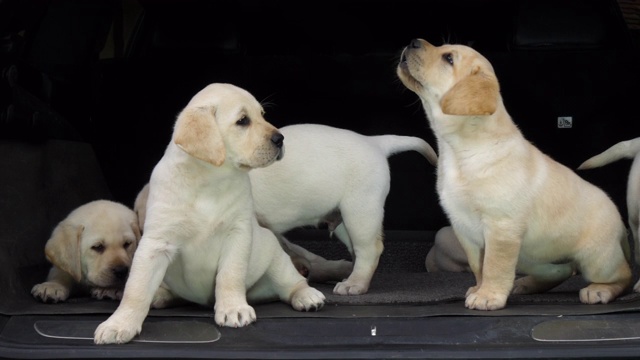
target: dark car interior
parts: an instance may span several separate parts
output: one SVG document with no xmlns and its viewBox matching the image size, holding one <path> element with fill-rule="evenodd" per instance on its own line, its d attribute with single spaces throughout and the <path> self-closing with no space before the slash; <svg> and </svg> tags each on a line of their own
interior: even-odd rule
<svg viewBox="0 0 640 360">
<path fill-rule="evenodd" d="M 231 83 L 250 91 L 264 106 L 267 120 L 277 127 L 301 123 L 319 123 L 370 135 L 391 134 L 418 136 L 438 148 L 418 97 L 402 85 L 395 72 L 402 49 L 416 37 L 438 45 L 449 43 L 468 45 L 484 55 L 494 66 L 507 110 L 526 138 L 548 155 L 572 169 L 616 143 L 640 135 L 637 110 L 640 97 L 640 2 L 633 0 L 395 0 L 362 0 L 303 2 L 280 0 L 201 1 L 191 0 L 4 1 L 0 4 L 0 203 L 0 358 L 506 358 L 634 358 L 640 351 L 640 296 L 631 289 L 610 304 L 584 305 L 577 296 L 585 281 L 578 275 L 548 293 L 510 296 L 506 309 L 489 312 L 469 310 L 464 307 L 465 292 L 475 281 L 472 273 L 426 272 L 424 260 L 438 230 L 450 224 L 436 194 L 436 169 L 417 153 L 406 152 L 390 156 L 391 189 L 385 203 L 385 248 L 368 293 L 349 297 L 332 294 L 333 284 L 312 284 L 326 295 L 326 305 L 318 312 L 298 312 L 279 302 L 255 305 L 258 321 L 239 329 L 217 327 L 210 308 L 194 305 L 150 311 L 140 335 L 128 345 L 93 345 L 93 330 L 119 306 L 117 301 L 78 297 L 55 305 L 34 300 L 30 288 L 46 278 L 49 267 L 43 248 L 55 225 L 76 207 L 95 199 L 109 199 L 131 206 L 165 151 L 177 115 L 195 93 L 212 82 Z M 626 221 L 626 190 L 630 161 L 622 161 L 577 174 L 606 191 Z M 348 251 L 325 227 L 296 229 L 287 234 L 290 240 L 328 259 L 351 259 Z M 634 264 L 634 285 L 639 274 Z"/>
</svg>

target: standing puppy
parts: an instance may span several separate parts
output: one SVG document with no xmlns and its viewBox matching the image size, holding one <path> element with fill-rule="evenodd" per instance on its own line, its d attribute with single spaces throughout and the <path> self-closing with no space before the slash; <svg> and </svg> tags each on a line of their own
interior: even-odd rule
<svg viewBox="0 0 640 360">
<path fill-rule="evenodd" d="M 611 302 L 627 288 L 631 280 L 628 253 L 627 233 L 616 206 L 603 191 L 582 179 L 569 169 L 544 154 L 525 139 L 506 111 L 500 94 L 498 81 L 489 61 L 470 47 L 458 45 L 434 46 L 421 39 L 414 39 L 404 50 L 396 72 L 404 85 L 419 96 L 438 142 L 439 153 L 437 187 L 441 203 L 466 254 L 477 284 L 467 291 L 465 306 L 471 309 L 494 310 L 504 308 L 510 293 L 522 294 L 548 291 L 578 271 L 592 284 L 580 290 L 580 301 L 591 304 Z M 514 282 L 516 271 L 527 275 Z"/>
<path fill-rule="evenodd" d="M 255 311 L 247 302 L 279 300 L 289 303 L 298 311 L 317 309 L 323 306 L 324 295 L 307 284 L 306 279 L 299 274 L 271 231 L 259 226 L 254 213 L 248 170 L 269 165 L 282 156 L 283 136 L 263 118 L 263 108 L 249 92 L 229 84 L 211 84 L 195 95 L 177 119 L 172 138 L 162 158 L 152 172 L 143 234 L 120 305 L 113 315 L 95 329 L 94 341 L 98 344 L 129 342 L 139 332 L 156 292 L 162 281 L 175 296 L 199 304 L 214 306 L 215 321 L 219 326 L 241 327 L 256 321 Z"/>
<path fill-rule="evenodd" d="M 366 293 L 383 251 L 383 228 L 384 206 L 390 187 L 388 156 L 410 150 L 419 152 L 434 166 L 437 161 L 437 154 L 427 142 L 418 137 L 391 135 L 367 136 L 348 130 L 317 124 L 297 124 L 283 127 L 279 129 L 287 140 L 287 156 L 273 165 L 249 172 L 255 208 L 259 223 L 273 231 L 296 266 L 311 282 L 338 281 L 333 292 L 340 295 L 356 295 Z M 283 235 L 291 229 L 307 226 L 315 226 L 325 222 L 331 231 L 346 245 L 355 263 L 344 260 L 328 260 L 288 241 Z M 144 220 L 145 205 L 149 186 L 147 185 L 139 192 L 134 208 L 142 224 Z"/>
<path fill-rule="evenodd" d="M 309 279 L 317 281 L 332 280 L 343 272 L 332 292 L 341 295 L 359 295 L 367 292 L 383 249 L 383 230 L 384 204 L 390 188 L 390 175 L 388 157 L 397 153 L 410 150 L 417 151 L 433 165 L 437 163 L 437 155 L 430 145 L 419 137 L 390 135 L 366 136 L 349 130 L 316 124 L 298 124 L 284 127 L 280 129 L 287 139 L 287 156 L 281 161 L 269 167 L 256 170 L 250 175 L 259 221 L 278 235 L 284 248 L 288 251 L 294 260 L 300 258 L 309 264 Z M 352 270 L 349 261 L 328 261 L 285 239 L 282 235 L 293 228 L 316 225 L 325 221 L 335 235 L 346 245 L 354 260 Z"/>
<path fill-rule="evenodd" d="M 41 301 L 55 303 L 67 300 L 73 292 L 80 294 L 87 292 L 93 297 L 98 299 L 107 298 L 120 300 L 136 248 L 141 235 L 135 213 L 125 205 L 107 200 L 96 200 L 78 207 L 56 226 L 45 246 L 45 256 L 53 265 L 45 282 L 35 285 L 32 289 L 32 295 Z"/>
<path fill-rule="evenodd" d="M 635 244 L 635 258 L 636 262 L 640 262 L 640 241 L 639 237 L 640 217 L 640 138 L 636 138 L 629 140 L 620 142 L 612 146 L 603 152 L 590 158 L 581 164 L 578 169 L 582 170 L 587 169 L 597 168 L 624 158 L 633 159 L 628 178 L 626 198 L 627 198 L 628 223 L 632 233 Z M 640 281 L 634 285 L 635 292 L 640 292 Z"/>
</svg>

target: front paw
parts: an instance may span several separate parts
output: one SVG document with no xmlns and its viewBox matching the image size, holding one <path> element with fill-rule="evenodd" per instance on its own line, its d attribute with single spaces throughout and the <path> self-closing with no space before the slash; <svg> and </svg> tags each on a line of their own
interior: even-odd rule
<svg viewBox="0 0 640 360">
<path fill-rule="evenodd" d="M 481 289 L 477 289 L 476 291 L 471 293 L 466 297 L 465 306 L 466 308 L 478 310 L 498 310 L 504 308 L 506 305 L 507 295 L 498 294 L 494 292 Z"/>
<path fill-rule="evenodd" d="M 232 306 L 222 305 L 217 302 L 214 309 L 215 315 L 215 322 L 220 326 L 234 327 L 235 328 L 242 327 L 248 325 L 256 320 L 255 310 L 247 304 L 231 305 Z"/>
<path fill-rule="evenodd" d="M 50 302 L 55 303 L 64 301 L 68 299 L 70 291 L 70 289 L 58 283 L 52 282 L 44 282 L 36 285 L 32 288 L 31 293 L 35 298 L 43 302 Z"/>
<path fill-rule="evenodd" d="M 91 297 L 100 300 L 106 299 L 117 300 L 121 300 L 123 295 L 123 289 L 109 288 L 92 288 L 90 291 Z"/>
<path fill-rule="evenodd" d="M 140 323 L 135 323 L 129 319 L 118 319 L 114 314 L 108 319 L 99 325 L 94 333 L 94 340 L 95 344 L 122 344 L 131 341 L 134 337 L 140 333 L 142 324 Z"/>
<path fill-rule="evenodd" d="M 311 287 L 305 287 L 295 292 L 292 296 L 291 300 L 291 304 L 293 308 L 299 311 L 316 311 L 320 309 L 324 306 L 324 302 L 325 298 L 324 294 L 316 289 Z"/>
</svg>

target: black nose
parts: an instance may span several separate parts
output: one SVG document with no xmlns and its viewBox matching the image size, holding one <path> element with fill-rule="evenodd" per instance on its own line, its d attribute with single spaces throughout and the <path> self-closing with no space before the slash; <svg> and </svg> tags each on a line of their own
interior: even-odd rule
<svg viewBox="0 0 640 360">
<path fill-rule="evenodd" d="M 278 133 L 274 133 L 271 138 L 272 143 L 278 147 L 279 148 L 281 148 L 283 144 L 284 136 L 280 133 L 276 132 Z"/>
<path fill-rule="evenodd" d="M 129 269 L 127 266 L 117 266 L 112 269 L 112 271 L 115 277 L 120 280 L 124 280 L 127 277 Z"/>
</svg>

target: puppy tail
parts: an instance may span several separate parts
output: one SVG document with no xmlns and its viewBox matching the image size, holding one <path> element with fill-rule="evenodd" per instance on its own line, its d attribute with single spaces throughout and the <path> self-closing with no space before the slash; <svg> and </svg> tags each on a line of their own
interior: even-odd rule
<svg viewBox="0 0 640 360">
<path fill-rule="evenodd" d="M 387 157 L 399 153 L 407 151 L 416 151 L 426 158 L 432 165 L 436 166 L 438 157 L 432 146 L 421 138 L 411 136 L 389 135 L 381 135 L 377 136 L 370 136 L 371 140 L 385 153 Z"/>
<path fill-rule="evenodd" d="M 640 153 L 640 137 L 635 139 L 619 142 L 603 152 L 590 158 L 581 164 L 578 168 L 578 170 L 589 169 L 600 167 L 624 158 L 632 159 L 638 154 Z"/>
</svg>

